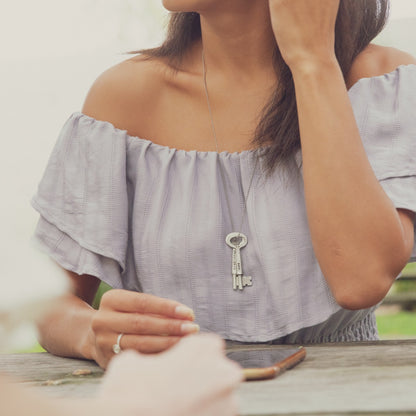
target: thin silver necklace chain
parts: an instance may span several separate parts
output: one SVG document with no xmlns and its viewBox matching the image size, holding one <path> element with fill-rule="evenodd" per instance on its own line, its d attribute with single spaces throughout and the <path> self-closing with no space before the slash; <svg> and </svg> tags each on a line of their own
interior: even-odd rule
<svg viewBox="0 0 416 416">
<path fill-rule="evenodd" d="M 219 155 L 219 148 L 216 130 L 214 121 L 213 114 L 208 92 L 207 81 L 206 77 L 207 75 L 205 59 L 204 50 L 202 50 L 202 57 L 203 79 L 204 87 L 207 103 L 210 118 L 210 122 L 213 136 L 215 141 L 216 151 Z M 258 162 L 258 156 L 256 159 L 252 174 L 250 180 L 246 196 L 243 196 L 243 213 L 242 218 L 239 229 L 241 230 L 244 224 L 245 218 L 247 214 L 247 202 L 252 186 Z M 233 219 L 231 213 L 231 207 L 228 196 L 227 192 L 225 192 L 226 201 L 228 210 L 230 214 L 231 225 L 234 229 Z M 221 176 L 224 187 L 225 187 L 225 180 L 224 173 L 220 162 L 219 166 Z"/>
<path fill-rule="evenodd" d="M 226 243 L 233 249 L 232 258 L 232 266 L 233 288 L 235 290 L 242 290 L 246 286 L 252 286 L 252 280 L 251 276 L 244 276 L 242 270 L 242 266 L 240 253 L 240 249 L 246 246 L 248 241 L 246 236 L 241 231 L 233 231 L 226 236 Z M 207 103 L 209 113 L 212 132 L 215 142 L 217 155 L 219 155 L 219 148 L 217 136 L 212 109 L 210 102 L 206 77 L 207 75 L 204 51 L 202 49 L 202 57 L 203 79 L 204 87 Z M 242 230 L 247 214 L 247 202 L 252 186 L 258 162 L 259 156 L 257 155 L 250 180 L 246 195 L 243 194 L 243 211 L 239 230 Z M 221 177 L 224 188 L 226 201 L 231 223 L 231 226 L 234 230 L 233 217 L 229 198 L 225 188 L 225 177 L 221 163 L 219 160 L 219 165 Z"/>
</svg>

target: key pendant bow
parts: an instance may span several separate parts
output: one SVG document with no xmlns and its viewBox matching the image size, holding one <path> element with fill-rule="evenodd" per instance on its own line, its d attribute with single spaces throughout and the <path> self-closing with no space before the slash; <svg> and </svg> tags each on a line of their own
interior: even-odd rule
<svg viewBox="0 0 416 416">
<path fill-rule="evenodd" d="M 243 276 L 241 257 L 240 250 L 246 246 L 248 241 L 246 236 L 244 234 L 237 232 L 233 232 L 228 234 L 226 238 L 226 244 L 233 249 L 232 254 L 232 267 L 233 289 L 236 290 L 242 290 L 246 286 L 252 286 L 252 276 Z"/>
</svg>

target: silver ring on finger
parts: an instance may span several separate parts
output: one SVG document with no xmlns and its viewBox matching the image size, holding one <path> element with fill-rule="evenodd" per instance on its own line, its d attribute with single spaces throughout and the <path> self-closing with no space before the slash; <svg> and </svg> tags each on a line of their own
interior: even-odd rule
<svg viewBox="0 0 416 416">
<path fill-rule="evenodd" d="M 117 338 L 117 339 L 116 343 L 112 346 L 112 351 L 113 349 L 114 354 L 119 354 L 122 350 L 120 344 L 121 339 L 124 334 L 122 333 L 120 333 Z"/>
</svg>

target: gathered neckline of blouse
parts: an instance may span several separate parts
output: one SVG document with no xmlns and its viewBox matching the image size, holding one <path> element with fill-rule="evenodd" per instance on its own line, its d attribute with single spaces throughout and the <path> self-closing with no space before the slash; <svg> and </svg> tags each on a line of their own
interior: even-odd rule
<svg viewBox="0 0 416 416">
<path fill-rule="evenodd" d="M 73 113 L 73 117 L 80 117 L 88 119 L 95 123 L 102 123 L 105 125 L 109 125 L 115 132 L 119 132 L 124 134 L 128 139 L 140 142 L 146 145 L 150 145 L 154 148 L 170 152 L 177 152 L 185 154 L 193 155 L 197 154 L 202 156 L 207 155 L 217 155 L 223 157 L 241 157 L 258 153 L 262 149 L 268 148 L 267 146 L 244 150 L 240 151 L 232 152 L 225 150 L 220 152 L 212 151 L 188 150 L 180 149 L 166 145 L 162 145 L 154 142 L 151 140 L 140 137 L 139 136 L 131 135 L 124 129 L 119 128 L 109 121 L 101 120 L 95 118 L 78 111 Z"/>
</svg>

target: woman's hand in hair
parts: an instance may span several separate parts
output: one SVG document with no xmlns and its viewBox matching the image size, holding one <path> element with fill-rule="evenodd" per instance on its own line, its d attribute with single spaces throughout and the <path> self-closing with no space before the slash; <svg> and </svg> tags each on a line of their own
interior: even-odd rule
<svg viewBox="0 0 416 416">
<path fill-rule="evenodd" d="M 112 347 L 117 341 L 119 334 L 123 334 L 119 344 L 122 350 L 134 350 L 144 353 L 157 353 L 166 350 L 175 344 L 184 336 L 199 331 L 199 326 L 193 323 L 194 317 L 193 311 L 187 307 L 175 301 L 158 297 L 152 295 L 124 290 L 110 290 L 103 295 L 99 310 L 95 312 L 91 325 L 92 342 L 94 346 L 94 358 L 101 367 L 105 368 L 114 355 Z"/>
<path fill-rule="evenodd" d="M 269 0 L 272 25 L 276 40 L 282 55 L 288 66 L 293 70 L 300 66 L 311 65 L 323 65 L 328 62 L 332 63 L 335 59 L 335 25 L 339 7 L 340 0 Z"/>
</svg>

